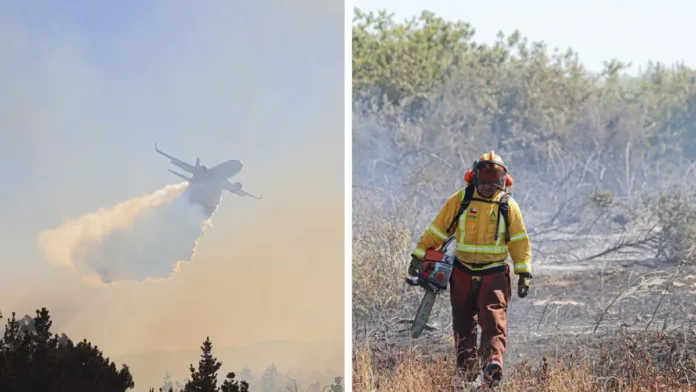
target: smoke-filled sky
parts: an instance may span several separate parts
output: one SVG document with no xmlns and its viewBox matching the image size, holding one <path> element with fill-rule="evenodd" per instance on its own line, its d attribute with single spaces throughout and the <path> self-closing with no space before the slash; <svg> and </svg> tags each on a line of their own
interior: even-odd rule
<svg viewBox="0 0 696 392">
<path fill-rule="evenodd" d="M 692 20 L 696 12 L 696 3 L 688 0 L 611 0 L 560 1 L 554 0 L 530 0 L 526 1 L 504 0 L 492 2 L 474 1 L 431 0 L 427 2 L 416 0 L 355 0 L 354 4 L 362 10 L 369 11 L 384 9 L 393 14 L 398 21 L 417 16 L 426 8 L 447 20 L 461 20 L 471 23 L 476 30 L 474 41 L 490 43 L 494 41 L 499 30 L 510 35 L 516 28 L 531 41 L 545 41 L 551 50 L 555 46 L 563 50 L 569 47 L 578 52 L 580 60 L 592 70 L 601 70 L 602 62 L 614 58 L 635 64 L 630 70 L 635 72 L 649 61 L 658 61 L 670 64 L 682 61 L 688 66 L 696 67 L 696 53 L 683 43 L 696 33 L 696 28 Z"/>
<path fill-rule="evenodd" d="M 197 348 L 208 334 L 217 345 L 248 344 L 270 340 L 336 341 L 337 357 L 342 358 L 343 315 L 344 193 L 343 159 L 343 13 L 343 2 L 268 0 L 248 2 L 125 1 L 115 2 L 4 0 L 0 6 L 0 153 L 4 160 L 0 168 L 0 250 L 0 309 L 6 314 L 13 310 L 23 314 L 45 305 L 53 312 L 55 331 L 64 331 L 75 339 L 89 338 L 110 356 L 152 350 Z M 88 288 L 72 270 L 49 263 L 36 246 L 39 232 L 59 227 L 62 223 L 182 181 L 166 170 L 175 167 L 153 150 L 155 141 L 160 149 L 184 161 L 212 166 L 228 159 L 241 159 L 245 166 L 236 178 L 251 193 L 265 195 L 261 201 L 225 193 L 211 227 L 199 241 L 196 258 L 171 281 L 103 288 Z M 133 369 L 137 381 L 148 369 Z"/>
</svg>

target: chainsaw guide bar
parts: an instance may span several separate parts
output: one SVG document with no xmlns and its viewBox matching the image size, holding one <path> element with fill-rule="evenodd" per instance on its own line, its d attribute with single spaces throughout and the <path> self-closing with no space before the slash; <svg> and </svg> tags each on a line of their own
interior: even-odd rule
<svg viewBox="0 0 696 392">
<path fill-rule="evenodd" d="M 427 323 L 429 318 L 437 296 L 442 292 L 448 289 L 449 282 L 454 266 L 455 259 L 453 255 L 447 255 L 446 252 L 447 247 L 455 237 L 451 237 L 438 249 L 432 249 L 427 251 L 423 260 L 423 265 L 422 269 L 416 278 L 405 280 L 409 285 L 423 288 L 425 292 L 415 316 L 410 333 L 411 338 L 418 338 L 424 329 L 429 329 Z"/>
<path fill-rule="evenodd" d="M 418 338 L 421 334 L 423 330 L 427 325 L 428 320 L 436 298 L 436 292 L 426 291 L 423 297 L 418 309 L 414 320 L 411 329 L 411 338 Z"/>
</svg>

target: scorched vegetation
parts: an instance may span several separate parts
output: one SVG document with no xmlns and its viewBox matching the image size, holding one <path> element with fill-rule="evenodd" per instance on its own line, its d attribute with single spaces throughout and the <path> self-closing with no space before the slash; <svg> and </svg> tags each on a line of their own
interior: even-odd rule
<svg viewBox="0 0 696 392">
<path fill-rule="evenodd" d="M 696 390 L 694 318 L 696 215 L 696 71 L 680 65 L 647 64 L 637 75 L 629 75 L 623 62 L 609 58 L 601 72 L 587 71 L 574 51 L 549 50 L 541 43 L 528 42 L 518 31 L 487 45 L 475 42 L 473 27 L 463 22 L 448 22 L 427 11 L 407 23 L 397 23 L 385 13 L 368 15 L 356 10 L 353 25 L 353 258 L 354 391 L 446 391 L 451 385 L 453 347 L 448 295 L 438 298 L 430 320 L 431 329 L 413 342 L 407 336 L 408 321 L 414 315 L 423 292 L 402 283 L 413 244 L 447 197 L 463 185 L 463 174 L 480 154 L 491 149 L 503 156 L 515 180 L 511 190 L 522 209 L 532 241 L 534 278 L 528 298 L 513 297 L 508 312 L 509 337 L 503 390 L 593 391 L 604 390 L 639 391 Z"/>
</svg>

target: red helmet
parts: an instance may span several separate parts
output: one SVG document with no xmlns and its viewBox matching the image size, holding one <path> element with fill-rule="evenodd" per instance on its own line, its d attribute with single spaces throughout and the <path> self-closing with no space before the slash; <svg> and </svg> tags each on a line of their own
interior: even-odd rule
<svg viewBox="0 0 696 392">
<path fill-rule="evenodd" d="M 501 189 L 504 189 L 512 185 L 512 178 L 508 173 L 504 162 L 500 156 L 493 151 L 490 151 L 480 156 L 478 160 L 474 162 L 472 169 L 467 172 L 465 176 L 466 183 L 471 183 L 476 186 L 480 184 L 491 184 L 496 186 Z"/>
</svg>

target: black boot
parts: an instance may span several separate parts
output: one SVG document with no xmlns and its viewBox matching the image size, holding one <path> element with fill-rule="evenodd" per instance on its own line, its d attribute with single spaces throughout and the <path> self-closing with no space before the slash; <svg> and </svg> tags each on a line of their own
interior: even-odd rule
<svg viewBox="0 0 696 392">
<path fill-rule="evenodd" d="M 500 382 L 502 378 L 502 368 L 497 361 L 491 361 L 484 370 L 483 378 L 482 382 L 486 383 L 488 386 L 493 387 L 497 386 Z"/>
</svg>

